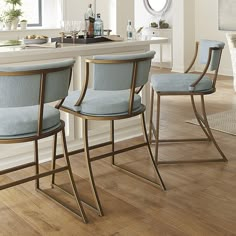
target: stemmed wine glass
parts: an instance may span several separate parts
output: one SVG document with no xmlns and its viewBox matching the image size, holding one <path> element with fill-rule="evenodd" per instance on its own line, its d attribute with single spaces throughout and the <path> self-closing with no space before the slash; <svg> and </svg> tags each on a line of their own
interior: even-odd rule
<svg viewBox="0 0 236 236">
<path fill-rule="evenodd" d="M 81 30 L 82 24 L 82 22 L 81 21 L 73 20 L 65 20 L 67 21 L 63 21 L 62 24 L 63 34 L 64 36 L 67 35 L 71 36 L 73 40 L 73 43 L 75 43 L 75 41 L 76 37 Z"/>
</svg>

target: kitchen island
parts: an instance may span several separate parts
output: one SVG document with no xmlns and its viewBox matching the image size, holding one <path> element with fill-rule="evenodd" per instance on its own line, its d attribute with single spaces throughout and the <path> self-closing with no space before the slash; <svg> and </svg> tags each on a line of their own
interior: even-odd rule
<svg viewBox="0 0 236 236">
<path fill-rule="evenodd" d="M 85 77 L 85 59 L 95 55 L 108 54 L 131 53 L 136 53 L 150 50 L 150 45 L 166 43 L 169 39 L 165 38 L 160 38 L 156 37 L 154 40 L 134 40 L 98 43 L 90 44 L 61 44 L 60 47 L 54 48 L 30 48 L 25 49 L 20 46 L 0 47 L 0 65 L 4 64 L 25 63 L 29 64 L 44 60 L 59 60 L 65 58 L 74 58 L 76 61 L 73 71 L 73 76 L 70 90 L 81 89 L 83 81 Z M 1 145 L 0 164 L 0 170 L 8 167 L 31 160 L 33 157 L 28 155 L 33 147 L 33 144 L 29 143 L 27 144 L 18 144 L 11 147 L 8 145 Z M 66 129 L 68 148 L 70 151 L 82 147 L 82 123 L 80 119 L 77 119 L 70 115 L 62 113 L 62 118 L 66 123 Z M 138 122 L 140 122 L 139 117 L 134 117 L 127 122 L 117 121 L 115 124 L 116 133 L 115 140 L 121 140 L 129 137 L 139 136 L 142 132 L 139 128 Z M 91 144 L 107 140 L 109 136 L 109 122 L 91 122 L 90 129 Z M 51 140 L 47 140 L 42 142 L 41 141 L 39 148 L 41 161 L 48 161 L 51 157 Z M 143 90 L 142 95 L 144 103 L 147 105 L 147 112 L 149 109 L 149 86 L 146 86 Z"/>
</svg>

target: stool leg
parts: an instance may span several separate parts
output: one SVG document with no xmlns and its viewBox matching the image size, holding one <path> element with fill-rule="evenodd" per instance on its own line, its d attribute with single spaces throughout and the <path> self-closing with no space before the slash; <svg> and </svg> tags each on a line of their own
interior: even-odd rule
<svg viewBox="0 0 236 236">
<path fill-rule="evenodd" d="M 149 154 L 153 167 L 158 178 L 159 178 L 160 184 L 164 191 L 165 189 L 166 191 L 166 188 L 161 176 L 158 169 L 153 156 L 150 145 L 148 138 L 147 132 L 146 128 L 145 119 L 144 113 L 142 113 L 142 126 L 145 140 L 147 144 Z"/>
<path fill-rule="evenodd" d="M 35 174 L 38 175 L 39 173 L 39 164 L 38 149 L 38 140 L 35 140 L 34 143 L 34 152 L 35 168 Z M 37 179 L 39 178 L 35 179 L 35 189 L 39 189 L 39 179 Z"/>
<path fill-rule="evenodd" d="M 85 156 L 88 170 L 90 182 L 91 188 L 95 202 L 97 206 L 97 210 L 98 210 L 100 216 L 103 216 L 103 212 L 99 198 L 96 188 L 94 179 L 93 174 L 90 158 L 89 148 L 88 139 L 88 120 L 86 119 L 84 119 L 83 128 L 83 134 L 84 144 Z"/>
<path fill-rule="evenodd" d="M 114 144 L 114 120 L 111 120 L 110 123 L 110 139 L 112 143 L 112 165 L 116 164 L 115 163 L 115 158 L 114 153 L 115 149 Z"/>
<path fill-rule="evenodd" d="M 160 107 L 161 99 L 160 99 L 161 97 L 158 93 L 157 96 L 157 104 L 156 119 L 156 126 L 155 141 L 155 161 L 157 165 L 158 163 L 158 159 L 159 143 L 159 135 L 160 119 Z"/>
<path fill-rule="evenodd" d="M 208 120 L 207 118 L 205 106 L 204 97 L 205 96 L 201 95 L 201 104 L 203 116 L 205 126 L 212 141 L 218 151 L 222 157 L 222 158 L 225 162 L 228 161 L 226 157 L 220 148 L 215 139 L 213 135 L 209 126 Z"/>
<path fill-rule="evenodd" d="M 149 125 L 149 138 L 148 136 L 150 145 L 152 141 L 152 136 L 153 128 L 152 130 L 153 124 L 153 113 L 154 97 L 154 92 L 153 87 L 151 93 L 150 109 Z"/>
<path fill-rule="evenodd" d="M 204 121 L 203 119 L 198 112 L 195 104 L 194 96 L 192 94 L 191 97 L 191 101 L 193 110 L 196 118 L 201 128 L 207 137 L 209 141 L 211 141 L 211 137 L 210 136 L 206 130 L 206 129 L 203 125 Z"/>
<path fill-rule="evenodd" d="M 63 150 L 66 162 L 68 169 L 68 173 L 69 177 L 73 192 L 75 199 L 81 213 L 81 216 L 84 222 L 87 223 L 88 221 L 86 216 L 82 205 L 81 202 L 76 186 L 75 181 L 74 179 L 72 170 L 69 158 L 68 153 L 66 141 L 65 132 L 64 128 L 63 127 L 61 138 L 62 138 Z"/>
<path fill-rule="evenodd" d="M 53 151 L 52 155 L 53 153 L 52 160 L 51 168 L 53 171 L 56 167 L 56 156 L 57 140 L 57 134 L 55 134 L 53 140 Z M 52 187 L 55 183 L 55 174 L 56 173 L 52 174 L 52 179 L 51 181 Z"/>
</svg>

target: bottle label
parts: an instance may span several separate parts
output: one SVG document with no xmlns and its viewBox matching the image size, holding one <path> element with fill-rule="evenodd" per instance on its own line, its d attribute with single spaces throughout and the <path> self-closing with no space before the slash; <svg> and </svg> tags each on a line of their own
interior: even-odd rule
<svg viewBox="0 0 236 236">
<path fill-rule="evenodd" d="M 128 39 L 132 39 L 132 31 L 128 31 L 127 33 L 127 37 Z"/>
</svg>

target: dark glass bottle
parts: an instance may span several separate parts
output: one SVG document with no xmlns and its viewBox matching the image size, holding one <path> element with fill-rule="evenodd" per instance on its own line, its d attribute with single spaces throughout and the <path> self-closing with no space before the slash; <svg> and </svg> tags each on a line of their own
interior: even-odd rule
<svg viewBox="0 0 236 236">
<path fill-rule="evenodd" d="M 89 3 L 88 8 L 84 16 L 85 20 L 86 36 L 89 37 L 94 37 L 94 23 L 95 19 L 94 18 L 94 14 L 92 8 L 92 4 L 90 4 Z"/>
</svg>

